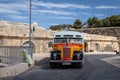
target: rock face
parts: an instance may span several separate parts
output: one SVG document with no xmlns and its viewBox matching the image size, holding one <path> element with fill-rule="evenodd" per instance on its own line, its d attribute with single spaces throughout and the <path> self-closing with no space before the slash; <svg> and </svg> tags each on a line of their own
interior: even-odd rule
<svg viewBox="0 0 120 80">
<path fill-rule="evenodd" d="M 108 36 L 112 36 L 117 37 L 117 38 L 119 41 L 119 49 L 120 47 L 120 27 L 106 27 L 108 28 L 105 27 L 103 28 L 91 28 L 81 29 L 80 31 L 85 33 L 92 34 L 103 35 Z"/>
<path fill-rule="evenodd" d="M 24 43 L 25 42 L 29 40 L 29 25 L 27 23 L 23 23 L 13 22 L 0 20 L 0 46 L 22 46 Z M 48 44 L 52 39 L 52 37 L 54 33 L 54 31 L 48 30 L 45 29 L 37 26 L 35 28 L 34 34 L 30 34 L 35 37 L 34 38 L 33 40 L 33 36 L 32 38 L 32 42 L 34 39 L 35 49 L 35 51 L 40 53 L 43 52 L 49 52 L 50 50 L 50 48 L 48 48 Z"/>
<path fill-rule="evenodd" d="M 86 33 L 83 33 L 84 37 L 85 41 L 87 45 L 88 51 L 111 51 L 118 50 L 118 42 L 117 38 L 116 38 L 117 36 L 119 40 L 120 39 L 120 35 L 119 30 L 120 28 L 116 28 L 115 30 L 111 30 L 115 28 L 111 28 L 109 29 L 82 29 L 82 31 Z M 29 25 L 25 23 L 23 23 L 13 22 L 0 20 L 0 46 L 22 46 L 25 42 L 29 40 Z M 50 52 L 51 48 L 49 46 L 48 48 L 48 43 L 52 41 L 53 35 L 58 31 L 53 31 L 44 29 L 38 26 L 38 23 L 36 27 L 35 25 L 35 29 L 34 34 L 30 34 L 35 37 L 33 38 L 32 36 L 32 40 L 34 44 L 36 54 L 37 53 L 43 53 Z M 107 36 L 100 36 L 100 34 L 109 35 Z M 115 37 L 111 37 L 111 35 L 114 36 L 115 36 Z M 92 34 L 87 34 L 87 33 L 91 33 Z M 97 34 L 98 35 L 93 35 L 93 34 Z"/>
<path fill-rule="evenodd" d="M 29 25 L 27 23 L 23 23 L 13 22 L 0 20 L 0 35 L 9 36 L 23 36 L 28 37 L 29 35 Z M 36 28 L 35 26 L 35 30 L 34 35 L 36 37 L 52 37 L 52 33 L 50 33 L 54 31 L 52 31 L 43 29 L 43 28 L 37 26 Z"/>
</svg>

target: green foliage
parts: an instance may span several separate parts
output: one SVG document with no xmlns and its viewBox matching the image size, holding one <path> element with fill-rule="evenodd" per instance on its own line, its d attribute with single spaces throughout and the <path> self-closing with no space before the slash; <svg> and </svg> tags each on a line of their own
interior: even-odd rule
<svg viewBox="0 0 120 80">
<path fill-rule="evenodd" d="M 81 29 L 82 27 L 82 22 L 78 19 L 76 20 L 75 21 L 73 25 L 73 28 L 77 29 Z"/>
<path fill-rule="evenodd" d="M 62 30 L 66 28 L 66 27 L 69 28 L 80 29 L 85 25 L 87 24 L 87 27 L 90 28 L 103 27 L 110 27 L 119 26 L 120 28 L 120 15 L 112 15 L 114 16 L 107 17 L 103 19 L 98 19 L 97 17 L 89 18 L 87 21 L 87 23 L 82 23 L 80 20 L 80 19 L 75 20 L 73 24 L 63 24 L 50 26 L 50 28 L 48 29 L 57 30 Z"/>
<path fill-rule="evenodd" d="M 103 27 L 110 27 L 110 24 L 109 17 L 104 18 L 106 19 L 102 19 Z"/>
<path fill-rule="evenodd" d="M 102 21 L 95 17 L 91 18 L 89 18 L 87 22 L 88 23 L 88 27 L 92 28 L 95 27 L 102 26 L 103 25 Z"/>
<path fill-rule="evenodd" d="M 111 27 L 112 26 L 120 26 L 120 15 L 118 16 L 111 16 L 109 19 Z"/>
<path fill-rule="evenodd" d="M 61 25 L 56 25 L 50 26 L 50 28 L 48 29 L 55 30 L 64 30 L 62 29 L 73 27 L 71 24 L 59 24 Z"/>
<path fill-rule="evenodd" d="M 120 15 L 115 15 L 117 16 L 114 15 L 110 17 L 107 17 L 101 20 L 95 17 L 91 18 L 90 17 L 87 21 L 88 25 L 89 28 L 98 27 L 109 27 L 120 26 Z"/>
</svg>

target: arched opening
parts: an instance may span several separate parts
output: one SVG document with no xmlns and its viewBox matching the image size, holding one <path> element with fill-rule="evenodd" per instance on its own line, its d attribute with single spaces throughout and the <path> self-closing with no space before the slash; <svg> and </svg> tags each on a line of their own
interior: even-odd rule
<svg viewBox="0 0 120 80">
<path fill-rule="evenodd" d="M 95 43 L 95 51 L 100 51 L 100 45 L 101 44 Z"/>
<path fill-rule="evenodd" d="M 28 46 L 32 47 L 32 52 L 35 53 L 35 46 L 33 42 L 31 42 L 27 41 L 23 43 L 23 47 L 30 47 Z"/>
<path fill-rule="evenodd" d="M 106 44 L 105 49 L 104 47 L 104 51 L 111 52 L 113 51 L 113 49 L 111 45 L 110 44 Z"/>
</svg>

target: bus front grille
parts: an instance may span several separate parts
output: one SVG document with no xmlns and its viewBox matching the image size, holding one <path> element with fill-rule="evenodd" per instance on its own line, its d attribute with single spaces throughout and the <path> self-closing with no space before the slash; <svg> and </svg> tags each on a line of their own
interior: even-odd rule
<svg viewBox="0 0 120 80">
<path fill-rule="evenodd" d="M 63 48 L 63 58 L 70 58 L 70 48 Z"/>
</svg>

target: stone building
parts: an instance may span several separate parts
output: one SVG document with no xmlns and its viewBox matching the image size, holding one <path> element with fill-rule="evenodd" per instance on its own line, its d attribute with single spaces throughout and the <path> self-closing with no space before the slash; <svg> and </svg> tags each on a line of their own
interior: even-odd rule
<svg viewBox="0 0 120 80">
<path fill-rule="evenodd" d="M 29 40 L 29 25 L 25 23 L 23 23 L 13 22 L 0 20 L 0 46 L 22 46 L 25 42 Z M 85 40 L 85 47 L 87 50 L 88 51 L 114 51 L 119 50 L 117 37 L 107 36 L 95 35 L 91 34 L 83 33 Z M 35 49 L 35 53 L 45 53 L 50 52 L 51 48 L 48 47 L 48 43 L 52 41 L 53 35 L 58 31 L 53 31 L 44 29 L 40 27 L 37 24 L 35 27 L 34 38 L 32 38 L 34 45 Z"/>
<path fill-rule="evenodd" d="M 120 44 L 120 26 L 116 27 L 109 27 L 95 28 L 85 28 L 80 30 L 80 32 L 88 33 L 89 34 L 97 34 L 107 36 L 112 36 L 117 37 L 118 41 L 119 40 L 118 44 L 119 42 L 119 46 Z M 120 48 L 120 46 L 118 47 Z"/>
<path fill-rule="evenodd" d="M 86 47 L 87 45 L 88 51 L 100 51 L 101 52 L 106 51 L 108 52 L 111 51 L 109 52 L 114 51 L 119 51 L 119 47 L 118 42 L 120 40 L 117 40 L 117 37 L 107 36 L 96 35 L 84 33 L 85 45 Z"/>
</svg>

